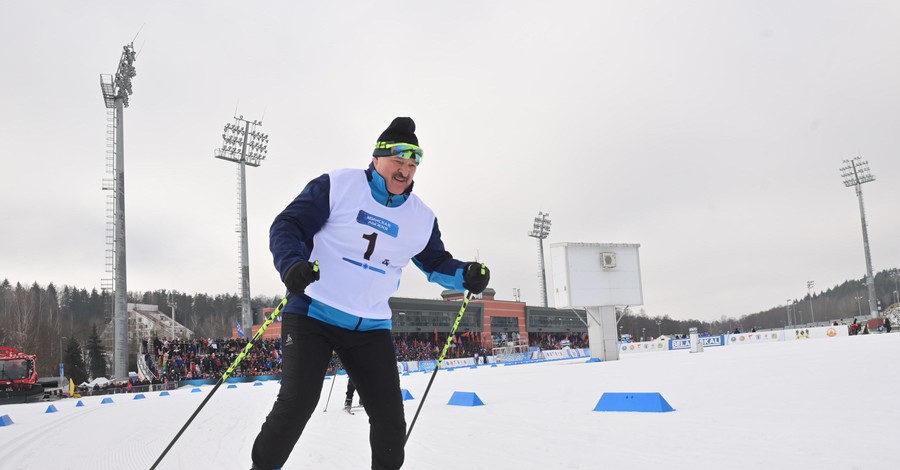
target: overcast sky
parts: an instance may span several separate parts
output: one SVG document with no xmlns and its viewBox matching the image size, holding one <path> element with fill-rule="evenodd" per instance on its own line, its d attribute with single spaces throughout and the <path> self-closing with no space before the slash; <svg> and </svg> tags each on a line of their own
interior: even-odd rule
<svg viewBox="0 0 900 470">
<path fill-rule="evenodd" d="M 251 294 L 280 295 L 284 292 L 268 251 L 268 226 L 310 179 L 337 167 L 365 168 L 378 135 L 396 115 L 414 117 L 425 158 L 416 176 L 416 192 L 436 211 L 447 248 L 460 260 L 478 257 L 490 267 L 498 299 L 512 300 L 514 287 L 531 306 L 540 304 L 536 239 L 526 236 L 538 211 L 550 212 L 553 225 L 544 247 L 561 242 L 639 243 L 646 314 L 708 320 L 757 312 L 805 295 L 808 279 L 820 290 L 866 274 L 858 204 L 853 189 L 844 187 L 839 172 L 843 160 L 859 155 L 869 162 L 876 180 L 864 186 L 873 263 L 876 271 L 900 265 L 900 220 L 897 216 L 900 166 L 900 6 L 894 1 L 517 1 L 242 2 L 6 2 L 0 21 L 0 279 L 99 287 L 104 271 L 106 115 L 98 75 L 115 73 L 122 46 L 135 39 L 137 77 L 124 121 L 128 289 L 218 293 L 239 292 L 236 164 L 213 158 L 225 124 L 236 114 L 261 120 L 270 137 L 268 157 L 259 168 L 247 169 Z M 436 299 L 442 290 L 409 266 L 397 295 Z"/>
</svg>

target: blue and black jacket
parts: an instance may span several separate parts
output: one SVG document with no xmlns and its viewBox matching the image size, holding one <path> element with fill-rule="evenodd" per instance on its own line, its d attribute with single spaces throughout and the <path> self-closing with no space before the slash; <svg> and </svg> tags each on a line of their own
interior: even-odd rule
<svg viewBox="0 0 900 470">
<path fill-rule="evenodd" d="M 313 247 L 313 237 L 324 225 L 329 218 L 330 206 L 330 180 L 326 173 L 309 182 L 299 195 L 276 217 L 270 228 L 270 246 L 275 266 L 283 280 L 289 269 L 296 263 L 309 260 Z M 463 291 L 463 269 L 466 263 L 455 259 L 445 249 L 436 217 L 430 238 L 424 249 L 412 258 L 413 263 L 425 274 L 428 280 L 449 289 Z M 292 296 L 284 309 L 284 313 L 307 315 L 337 326 L 357 330 L 391 329 L 391 320 L 363 319 L 318 302 L 304 294 Z M 371 164 L 365 171 L 372 197 L 379 203 L 391 207 L 397 207 L 406 202 L 412 190 L 412 183 L 404 194 L 393 195 L 388 192 L 385 180 Z"/>
</svg>

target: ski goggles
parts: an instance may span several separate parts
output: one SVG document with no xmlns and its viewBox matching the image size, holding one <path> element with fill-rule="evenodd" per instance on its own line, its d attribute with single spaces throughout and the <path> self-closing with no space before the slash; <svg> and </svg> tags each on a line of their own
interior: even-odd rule
<svg viewBox="0 0 900 470">
<path fill-rule="evenodd" d="M 411 159 L 415 161 L 417 165 L 420 164 L 423 157 L 424 152 L 422 148 L 412 144 L 404 143 L 377 142 L 376 147 L 372 155 L 376 157 L 389 156 L 395 156 L 407 159 Z"/>
</svg>

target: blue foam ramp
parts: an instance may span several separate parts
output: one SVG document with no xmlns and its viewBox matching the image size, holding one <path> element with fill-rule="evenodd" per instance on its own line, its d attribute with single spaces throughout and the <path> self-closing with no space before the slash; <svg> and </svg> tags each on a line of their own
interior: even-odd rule
<svg viewBox="0 0 900 470">
<path fill-rule="evenodd" d="M 166 396 L 170 396 L 170 393 L 167 391 L 163 391 L 158 395 L 161 397 Z"/>
<path fill-rule="evenodd" d="M 669 412 L 674 410 L 659 392 L 638 393 L 618 392 L 604 392 L 593 411 L 645 412 Z"/>
<path fill-rule="evenodd" d="M 196 393 L 201 392 L 201 389 L 199 388 L 193 388 L 191 391 L 191 393 Z"/>
<path fill-rule="evenodd" d="M 493 367 L 497 367 L 499 366 L 495 363 L 491 364 L 492 369 Z"/>
<path fill-rule="evenodd" d="M 262 386 L 263 384 L 262 382 L 256 381 L 258 382 L 254 382 L 253 386 Z"/>
<path fill-rule="evenodd" d="M 589 363 L 601 362 L 601 359 L 597 358 L 591 358 L 588 360 L 584 362 Z"/>
<path fill-rule="evenodd" d="M 226 387 L 229 389 L 236 389 L 237 387 L 237 385 L 235 384 L 230 384 Z"/>
<path fill-rule="evenodd" d="M 342 369 L 338 369 L 336 373 L 338 375 L 346 375 L 346 371 Z"/>
<path fill-rule="evenodd" d="M 58 411 L 55 405 L 50 404 L 52 405 L 49 405 L 45 412 L 46 413 L 54 413 Z"/>
<path fill-rule="evenodd" d="M 78 407 L 83 407 L 85 406 L 83 402 L 80 399 L 76 404 L 75 406 Z"/>
<path fill-rule="evenodd" d="M 404 401 L 415 399 L 407 389 L 401 389 L 401 394 Z"/>
<path fill-rule="evenodd" d="M 144 399 L 146 398 L 144 394 L 139 394 L 141 393 L 137 394 L 136 394 L 133 399 L 136 400 Z"/>
<path fill-rule="evenodd" d="M 9 416 L 10 415 L 4 415 L 0 416 L 0 427 L 2 427 L 14 424 L 14 423 Z"/>
<path fill-rule="evenodd" d="M 114 403 L 112 399 L 113 398 L 105 397 L 101 402 L 101 404 L 109 404 Z"/>
<path fill-rule="evenodd" d="M 473 392 L 466 392 L 454 391 L 452 396 L 447 405 L 462 406 L 483 406 L 484 404 L 477 394 Z"/>
<path fill-rule="evenodd" d="M 410 375 L 409 372 L 410 371 L 406 371 L 401 375 L 405 376 L 409 376 Z"/>
</svg>

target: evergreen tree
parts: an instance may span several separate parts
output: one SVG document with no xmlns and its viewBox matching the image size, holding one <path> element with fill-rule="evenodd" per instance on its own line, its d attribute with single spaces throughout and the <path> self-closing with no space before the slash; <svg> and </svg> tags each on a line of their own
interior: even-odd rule
<svg viewBox="0 0 900 470">
<path fill-rule="evenodd" d="M 76 385 L 87 381 L 88 377 L 80 345 L 76 339 L 73 337 L 68 339 L 64 361 L 64 365 L 67 376 L 73 380 Z"/>
<path fill-rule="evenodd" d="M 92 326 L 92 331 L 87 343 L 88 354 L 90 363 L 90 368 L 89 370 L 91 378 L 106 377 L 107 373 L 106 353 L 101 341 L 95 323 Z"/>
</svg>

